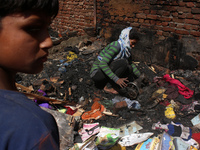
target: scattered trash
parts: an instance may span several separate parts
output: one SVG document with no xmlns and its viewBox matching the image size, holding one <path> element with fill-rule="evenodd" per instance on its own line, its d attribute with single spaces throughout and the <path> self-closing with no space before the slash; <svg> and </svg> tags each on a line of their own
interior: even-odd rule
<svg viewBox="0 0 200 150">
<path fill-rule="evenodd" d="M 191 146 L 185 142 L 184 141 L 182 138 L 175 137 L 173 140 L 174 145 L 176 150 L 182 150 L 186 149 L 186 150 Z"/>
<path fill-rule="evenodd" d="M 180 94 L 184 95 L 185 98 L 188 99 L 192 97 L 194 92 L 195 91 L 191 90 L 180 82 L 179 80 L 171 78 L 169 75 L 170 74 L 167 74 L 163 76 L 163 79 L 171 84 L 176 85 L 178 87 L 179 91 Z"/>
<path fill-rule="evenodd" d="M 153 123 L 152 129 L 164 129 L 166 133 L 167 133 L 171 136 L 180 137 L 185 140 L 187 140 L 187 141 L 191 139 L 192 133 L 192 131 L 190 127 L 186 127 L 179 123 L 176 123 L 172 122 L 169 124 L 162 124 L 159 122 L 154 124 Z"/>
<path fill-rule="evenodd" d="M 168 128 L 168 124 L 161 124 L 160 121 L 158 122 L 153 124 L 152 127 L 153 130 L 159 129 L 163 129 L 167 132 L 169 129 Z"/>
<path fill-rule="evenodd" d="M 74 133 L 75 119 L 73 116 L 67 114 L 61 113 L 57 111 L 42 107 L 40 107 L 44 110 L 52 114 L 54 117 L 57 123 L 59 132 L 60 140 L 60 148 L 64 150 L 64 149 L 69 148 L 73 146 L 74 142 L 73 143 L 74 136 L 73 131 Z"/>
<path fill-rule="evenodd" d="M 105 114 L 102 113 L 104 110 L 106 108 L 97 101 L 95 101 L 92 106 L 91 109 L 91 111 L 85 112 L 83 113 L 81 117 L 82 117 L 82 120 L 86 120 L 95 119 L 96 120 L 100 118 Z"/>
<path fill-rule="evenodd" d="M 199 149 L 200 139 L 200 132 L 198 133 L 194 133 L 193 132 L 192 137 L 197 143 L 198 141 L 198 144 L 194 143 L 196 144 L 190 144 L 197 148 L 198 149 Z M 195 146 L 195 145 L 196 145 L 197 146 Z"/>
<path fill-rule="evenodd" d="M 129 98 L 120 96 L 115 96 L 112 100 L 114 107 L 114 109 L 113 107 L 115 113 L 117 113 L 117 111 L 122 110 L 120 109 L 126 108 L 138 110 L 141 108 L 141 105 L 138 101 L 134 100 L 130 100 Z"/>
<path fill-rule="evenodd" d="M 135 133 L 125 136 L 120 139 L 118 143 L 123 146 L 130 146 L 141 143 L 145 141 L 151 137 L 154 133 L 148 132 L 146 133 Z"/>
<path fill-rule="evenodd" d="M 89 139 L 82 143 L 75 143 L 74 146 L 69 149 L 70 150 L 97 150 L 96 147 L 95 141 L 96 137 L 95 135 L 89 138 Z"/>
<path fill-rule="evenodd" d="M 126 124 L 118 128 L 120 128 L 120 137 L 121 137 L 135 133 L 142 129 L 143 129 L 139 124 L 138 125 L 136 121 L 133 121 L 133 122 Z"/>
<path fill-rule="evenodd" d="M 78 58 L 78 57 L 74 52 L 70 51 L 68 51 L 66 58 L 66 62 L 68 62 L 68 63 Z"/>
<path fill-rule="evenodd" d="M 191 121 L 194 127 L 196 127 L 200 129 L 200 114 L 198 114 L 198 115 L 194 117 Z"/>
<path fill-rule="evenodd" d="M 154 136 L 152 139 L 150 147 L 150 150 L 157 150 L 159 146 L 160 142 L 160 137 L 158 136 Z"/>
<path fill-rule="evenodd" d="M 170 119 L 175 119 L 176 115 L 174 111 L 173 107 L 170 103 L 166 108 L 165 112 L 165 116 Z"/>
<path fill-rule="evenodd" d="M 79 131 L 79 133 L 81 136 L 83 142 L 84 142 L 92 136 L 98 133 L 99 133 L 100 129 L 99 123 L 93 123 L 91 124 L 83 124 L 83 128 Z"/>
<path fill-rule="evenodd" d="M 160 150 L 175 150 L 175 147 L 173 141 L 173 137 L 168 134 L 169 133 L 163 132 L 163 134 L 161 135 L 159 147 Z"/>
<path fill-rule="evenodd" d="M 152 138 L 147 139 L 146 141 L 139 143 L 135 149 L 136 150 L 152 150 L 154 149 L 150 149 L 152 141 Z"/>
<path fill-rule="evenodd" d="M 194 141 L 187 142 L 189 141 L 186 141 L 179 137 L 174 137 L 173 142 L 176 150 L 189 150 L 187 149 L 192 150 L 198 150 L 199 148 L 199 144 L 195 141 L 196 140 L 190 139 Z"/>
<path fill-rule="evenodd" d="M 96 143 L 97 147 L 103 150 L 106 150 L 112 147 L 117 143 L 119 139 L 119 135 L 120 129 L 118 128 L 110 128 L 102 126 L 99 133 L 98 132 Z"/>
<path fill-rule="evenodd" d="M 18 76 L 16 80 L 16 84 L 19 91 L 27 96 L 35 102 L 43 109 L 53 114 L 58 124 L 61 142 L 61 150 L 96 150 L 100 149 L 119 150 L 133 149 L 140 150 L 152 150 L 179 149 L 194 150 L 199 149 L 200 135 L 200 117 L 198 114 L 200 111 L 200 72 L 197 70 L 193 71 L 189 70 L 172 70 L 153 64 L 142 63 L 140 62 L 135 63 L 144 75 L 139 79 L 129 83 L 127 88 L 124 88 L 118 96 L 109 94 L 95 88 L 93 83 L 90 79 L 89 74 L 90 66 L 101 48 L 107 44 L 101 42 L 98 48 L 91 44 L 96 39 L 79 42 L 79 46 L 70 45 L 74 42 L 74 38 L 69 44 L 65 45 L 65 41 L 62 41 L 59 52 L 52 56 L 44 65 L 46 65 L 43 72 L 34 76 L 22 75 Z M 163 130 L 163 134 L 158 134 L 161 131 L 147 132 L 152 130 Z M 77 135 L 77 144 L 75 141 L 74 135 Z M 195 115 L 195 117 L 191 119 L 191 115 Z M 166 123 L 161 124 L 160 120 Z M 196 132 L 192 132 L 194 127 Z M 173 123 L 179 121 L 182 123 Z M 172 120 L 175 122 L 170 122 Z"/>
</svg>

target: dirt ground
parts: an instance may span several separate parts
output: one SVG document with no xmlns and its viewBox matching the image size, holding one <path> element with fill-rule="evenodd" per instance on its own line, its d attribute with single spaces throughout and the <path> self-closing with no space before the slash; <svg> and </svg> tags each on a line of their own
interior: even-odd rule
<svg viewBox="0 0 200 150">
<path fill-rule="evenodd" d="M 105 41 L 93 38 L 83 37 L 79 37 L 73 38 L 61 42 L 60 44 L 56 45 L 49 50 L 49 60 L 45 63 L 44 70 L 40 73 L 35 75 L 31 75 L 23 74 L 19 73 L 16 79 L 17 83 L 18 83 L 27 87 L 32 86 L 35 92 L 40 88 L 42 79 L 47 79 L 49 82 L 51 77 L 58 77 L 61 83 L 54 84 L 54 88 L 53 92 L 49 92 L 49 95 L 58 99 L 65 99 L 71 102 L 80 103 L 84 101 L 86 103 L 83 107 L 85 111 L 89 111 L 94 101 L 92 101 L 95 97 L 99 97 L 102 103 L 113 99 L 116 95 L 112 94 L 108 94 L 101 90 L 99 90 L 95 87 L 93 82 L 90 78 L 89 73 L 91 66 L 99 51 L 106 45 Z M 153 100 L 147 103 L 150 98 L 151 100 L 152 93 L 156 91 L 158 87 L 153 81 L 154 77 L 162 77 L 165 73 L 166 70 L 161 70 L 153 71 L 148 68 L 144 63 L 140 63 L 138 67 L 142 73 L 145 73 L 149 80 L 149 83 L 141 87 L 142 92 L 136 99 L 141 105 L 141 109 L 137 110 L 129 109 L 126 107 L 116 112 L 117 116 L 112 116 L 106 115 L 101 118 L 97 120 L 93 120 L 93 122 L 99 122 L 99 125 L 114 128 L 116 128 L 124 124 L 129 123 L 136 120 L 138 124 L 144 128 L 139 132 L 152 132 L 156 135 L 160 134 L 164 131 L 160 130 L 152 130 L 152 124 L 159 121 L 164 124 L 169 123 L 172 121 L 176 123 L 180 123 L 188 127 L 192 127 L 191 119 L 198 113 L 184 115 L 177 111 L 176 112 L 176 118 L 172 120 L 167 118 L 164 113 L 166 108 L 165 103 L 160 103 L 150 109 L 146 108 L 155 102 Z M 182 71 L 182 74 L 174 71 L 177 75 L 177 76 L 182 78 L 182 82 L 187 83 L 187 86 L 194 90 L 195 86 L 200 83 L 199 72 L 197 71 Z M 69 55 L 69 51 L 73 51 L 77 55 L 77 59 L 68 62 L 67 64 L 63 65 Z M 200 100 L 193 97 L 185 102 L 188 104 L 195 100 Z M 75 134 L 74 143 L 80 141 L 80 137 Z M 108 108 L 113 112 L 113 106 L 109 104 Z M 179 102 L 179 106 L 184 105 Z M 75 48 L 75 46 L 79 47 L 81 48 Z M 133 149 L 134 146 L 129 148 Z M 78 130 L 77 128 L 74 130 Z"/>
</svg>

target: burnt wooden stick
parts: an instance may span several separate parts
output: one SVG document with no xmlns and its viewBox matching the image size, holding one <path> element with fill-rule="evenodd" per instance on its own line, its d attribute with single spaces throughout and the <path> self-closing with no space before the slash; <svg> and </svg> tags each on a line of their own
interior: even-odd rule
<svg viewBox="0 0 200 150">
<path fill-rule="evenodd" d="M 73 102 L 59 100 L 46 97 L 31 93 L 21 92 L 22 93 L 26 95 L 28 97 L 30 97 L 34 98 L 39 101 L 47 101 L 52 103 L 61 104 L 71 105 L 75 105 L 75 103 Z"/>
<path fill-rule="evenodd" d="M 30 89 L 29 88 L 17 83 L 15 83 L 16 87 L 21 89 L 23 91 L 29 92 L 30 93 L 34 91 Z"/>
</svg>

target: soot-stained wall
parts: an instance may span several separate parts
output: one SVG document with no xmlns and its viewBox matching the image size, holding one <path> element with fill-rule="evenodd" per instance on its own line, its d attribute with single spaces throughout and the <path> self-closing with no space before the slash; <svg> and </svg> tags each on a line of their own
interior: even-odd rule
<svg viewBox="0 0 200 150">
<path fill-rule="evenodd" d="M 177 45 L 182 45 L 181 47 L 173 49 L 179 49 L 181 55 L 189 54 L 195 57 L 200 63 L 200 0 L 70 0 L 59 0 L 60 4 L 60 8 L 59 13 L 51 25 L 52 29 L 60 33 L 60 36 L 67 36 L 72 35 L 72 36 L 88 34 L 94 32 L 103 37 L 109 42 L 118 39 L 121 29 L 128 26 L 134 27 L 141 35 L 142 39 L 138 48 L 135 52 L 136 54 L 134 59 L 142 60 L 141 59 L 147 60 L 151 56 L 151 61 L 156 61 L 160 59 L 161 65 L 165 65 L 169 62 L 163 64 L 164 60 L 169 54 L 168 52 L 172 49 L 173 41 L 181 42 L 181 44 L 174 43 Z"/>
<path fill-rule="evenodd" d="M 135 0 L 71 0 L 59 0 L 60 4 L 60 10 L 58 15 L 54 21 L 53 20 L 52 28 L 59 32 L 59 33 L 71 31 L 78 31 L 78 35 L 85 34 L 83 29 L 89 27 L 96 27 L 99 29 L 104 29 L 111 30 L 114 26 L 119 25 L 133 26 L 139 30 L 145 28 L 155 31 L 160 40 L 165 39 L 170 36 L 174 33 L 180 36 L 180 38 L 183 36 L 192 36 L 200 43 L 200 4 L 200 0 Z M 107 36 L 111 36 L 108 30 L 107 32 Z"/>
</svg>

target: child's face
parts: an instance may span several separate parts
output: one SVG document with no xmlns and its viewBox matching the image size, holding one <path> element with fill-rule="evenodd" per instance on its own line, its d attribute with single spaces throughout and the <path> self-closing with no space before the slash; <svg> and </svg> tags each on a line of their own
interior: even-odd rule
<svg viewBox="0 0 200 150">
<path fill-rule="evenodd" d="M 1 22 L 0 35 L 0 67 L 9 71 L 14 72 L 35 73 L 39 73 L 43 68 L 43 64 L 47 59 L 48 53 L 48 49 L 52 46 L 52 42 L 49 36 L 48 31 L 48 27 L 50 23 L 51 18 L 43 14 L 39 15 L 35 13 L 27 13 L 25 14 L 15 14 L 4 17 Z"/>
<path fill-rule="evenodd" d="M 137 40 L 135 39 L 130 39 L 130 47 L 133 48 L 134 48 L 136 43 L 137 43 Z"/>
</svg>

